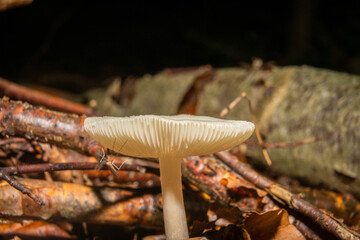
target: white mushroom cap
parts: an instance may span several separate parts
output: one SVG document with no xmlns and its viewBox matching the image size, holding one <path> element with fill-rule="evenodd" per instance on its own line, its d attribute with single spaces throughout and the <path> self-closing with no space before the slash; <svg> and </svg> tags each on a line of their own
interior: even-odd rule
<svg viewBox="0 0 360 240">
<path fill-rule="evenodd" d="M 84 127 L 88 134 L 104 146 L 122 154 L 137 157 L 159 158 L 161 156 L 167 156 L 179 158 L 188 156 L 199 155 L 203 155 L 225 150 L 240 144 L 250 136 L 254 130 L 254 126 L 251 122 L 227 120 L 203 116 L 184 115 L 168 116 L 142 115 L 144 116 L 118 117 L 93 117 L 85 119 Z"/>
</svg>

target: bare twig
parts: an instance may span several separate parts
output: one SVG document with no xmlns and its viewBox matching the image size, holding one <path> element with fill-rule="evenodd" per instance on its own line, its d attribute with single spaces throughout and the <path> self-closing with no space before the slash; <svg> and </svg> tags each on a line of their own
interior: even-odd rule
<svg viewBox="0 0 360 240">
<path fill-rule="evenodd" d="M 259 173 L 252 169 L 251 166 L 238 160 L 237 158 L 228 152 L 220 152 L 215 154 L 225 163 L 247 180 L 262 189 L 266 190 L 276 200 L 294 210 L 310 218 L 322 228 L 329 232 L 340 239 L 360 240 L 360 235 L 352 231 L 347 227 L 339 221 L 330 216 L 316 207 L 305 201 L 299 197 L 293 194 L 270 179 L 263 176 Z"/>
<path fill-rule="evenodd" d="M 241 95 L 236 98 L 226 107 L 220 112 L 219 117 L 220 118 L 224 118 L 230 111 L 231 110 L 243 99 L 246 97 L 246 93 L 244 91 Z"/>
<path fill-rule="evenodd" d="M 0 168 L 2 172 L 8 175 L 13 175 L 29 173 L 39 173 L 51 171 L 77 170 L 94 170 L 98 163 L 96 162 L 70 162 L 68 163 L 47 163 L 33 164 L 9 167 Z M 146 172 L 145 168 L 142 167 L 136 164 L 132 164 L 126 160 L 116 161 L 122 165 L 122 170 L 142 172 Z M 107 168 L 102 168 L 105 169 Z"/>
<path fill-rule="evenodd" d="M 260 145 L 263 145 L 263 140 L 261 136 L 261 134 L 258 127 L 257 122 L 251 103 L 251 101 L 247 96 L 246 92 L 243 92 L 243 93 L 230 103 L 227 107 L 223 109 L 219 115 L 220 118 L 222 118 L 226 116 L 230 110 L 236 106 L 242 99 L 246 99 L 248 103 L 248 106 L 249 108 L 252 121 L 254 123 L 255 127 L 255 133 L 258 141 Z M 270 165 L 273 163 L 272 162 L 268 153 L 266 149 L 266 147 L 262 147 L 262 152 L 265 159 L 268 165 Z"/>
<path fill-rule="evenodd" d="M 6 169 L 0 169 L 0 179 L 4 180 L 10 184 L 8 185 L 10 185 L 24 194 L 28 195 L 28 196 L 38 204 L 40 205 L 44 205 L 43 201 L 29 188 L 22 184 L 17 181 L 12 177 L 10 175 Z"/>
</svg>

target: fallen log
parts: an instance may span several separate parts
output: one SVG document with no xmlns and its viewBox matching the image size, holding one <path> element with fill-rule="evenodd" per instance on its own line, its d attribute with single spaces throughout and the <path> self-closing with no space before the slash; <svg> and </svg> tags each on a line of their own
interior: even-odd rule
<svg viewBox="0 0 360 240">
<path fill-rule="evenodd" d="M 271 167 L 267 166 L 258 147 L 248 147 L 247 151 L 252 164 L 266 169 L 266 171 L 295 177 L 316 186 L 324 185 L 331 189 L 355 194 L 360 198 L 360 149 L 358 145 L 360 141 L 360 96 L 359 92 L 360 82 L 359 76 L 306 66 L 276 67 L 264 67 L 258 61 L 249 69 L 241 68 L 208 69 L 206 74 L 199 78 L 199 70 L 166 70 L 152 76 L 147 75 L 138 79 L 133 91 L 135 94 L 126 107 L 115 105 L 109 115 L 155 114 L 162 115 L 174 114 L 178 112 L 217 117 L 221 111 L 225 107 L 243 92 L 247 93 L 258 120 L 259 129 L 266 142 L 298 142 L 303 140 L 317 138 L 316 142 L 296 147 L 274 148 L 267 150 L 273 162 Z M 232 109 L 226 118 L 241 120 L 251 120 L 250 113 L 246 102 L 242 102 Z M 166 91 L 162 91 L 161 86 L 166 86 Z M 187 102 L 180 96 L 187 96 Z M 185 78 L 186 83 L 180 85 Z"/>
</svg>

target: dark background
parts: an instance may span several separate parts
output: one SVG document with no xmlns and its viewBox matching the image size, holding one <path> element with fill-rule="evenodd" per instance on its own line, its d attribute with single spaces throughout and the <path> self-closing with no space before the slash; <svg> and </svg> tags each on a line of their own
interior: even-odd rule
<svg viewBox="0 0 360 240">
<path fill-rule="evenodd" d="M 215 67 L 239 66 L 241 62 L 251 62 L 252 57 L 259 57 L 266 61 L 272 61 L 279 65 L 303 64 L 360 74 L 360 12 L 356 1 L 317 1 L 313 0 L 281 1 L 240 1 L 233 3 L 199 1 L 195 3 L 175 1 L 163 3 L 144 3 L 140 2 L 126 3 L 119 1 L 91 1 L 37 0 L 28 6 L 11 9 L 0 13 L 0 76 L 16 82 L 38 84 L 80 93 L 86 88 L 104 84 L 104 80 L 115 75 L 123 77 L 131 75 L 140 76 L 146 73 L 155 73 L 165 68 L 196 66 L 210 64 Z"/>
</svg>

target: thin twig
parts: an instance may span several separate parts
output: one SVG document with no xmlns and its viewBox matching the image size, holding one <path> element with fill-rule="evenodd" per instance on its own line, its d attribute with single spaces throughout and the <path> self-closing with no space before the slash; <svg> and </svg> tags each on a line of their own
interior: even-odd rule
<svg viewBox="0 0 360 240">
<path fill-rule="evenodd" d="M 29 173 L 39 173 L 51 171 L 77 170 L 93 170 L 97 167 L 98 163 L 96 162 L 71 162 L 67 163 L 47 163 L 33 164 L 25 165 L 10 167 L 6 167 L 0 168 L 1 173 L 7 175 L 13 175 Z M 118 159 L 113 161 L 117 162 L 115 163 L 122 165 L 121 170 L 127 171 L 146 172 L 158 172 L 158 169 L 149 167 L 149 166 L 144 167 L 139 165 L 139 160 L 134 164 L 135 159 L 130 160 L 128 159 L 120 160 Z M 102 170 L 107 170 L 104 166 Z"/>
<path fill-rule="evenodd" d="M 249 108 L 252 121 L 254 123 L 255 127 L 255 133 L 258 141 L 260 145 L 263 145 L 264 143 L 260 132 L 258 127 L 257 122 L 251 103 L 251 101 L 247 96 L 246 92 L 242 92 L 241 95 L 236 98 L 225 108 L 223 109 L 219 115 L 220 118 L 222 118 L 226 116 L 232 108 L 233 109 L 242 99 L 246 99 L 248 103 L 248 106 Z M 262 153 L 268 165 L 270 165 L 273 163 L 272 162 L 268 153 L 266 149 L 267 148 L 263 146 L 262 149 Z"/>
<path fill-rule="evenodd" d="M 8 185 L 10 185 L 24 194 L 28 195 L 28 196 L 38 204 L 40 205 L 44 205 L 44 202 L 29 188 L 15 180 L 14 178 L 10 176 L 10 173 L 6 170 L 8 169 L 2 168 L 4 169 L 0 169 L 0 179 L 4 180 L 10 184 Z M 14 167 L 15 169 L 16 171 L 16 167 Z"/>
<path fill-rule="evenodd" d="M 246 97 L 246 93 L 244 91 L 241 95 L 236 98 L 226 107 L 220 112 L 219 117 L 220 118 L 224 118 L 230 111 L 231 110 L 243 99 Z"/>
</svg>

